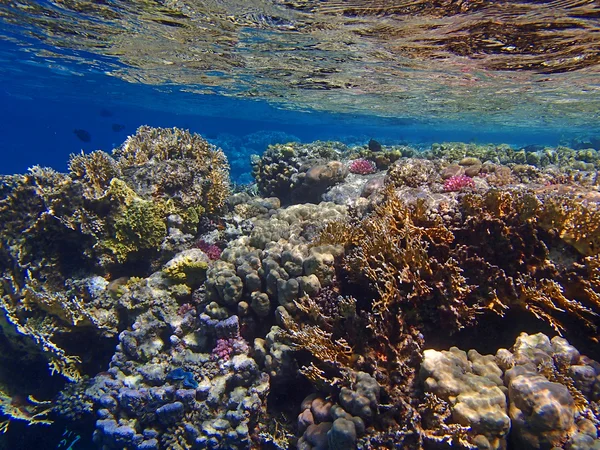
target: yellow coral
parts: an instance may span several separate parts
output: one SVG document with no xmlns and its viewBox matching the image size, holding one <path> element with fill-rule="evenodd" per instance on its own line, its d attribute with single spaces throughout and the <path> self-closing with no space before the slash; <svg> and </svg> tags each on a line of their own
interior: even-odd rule
<svg viewBox="0 0 600 450">
<path fill-rule="evenodd" d="M 188 256 L 184 256 L 169 264 L 163 269 L 164 274 L 177 283 L 184 283 L 192 287 L 196 287 L 204 281 L 207 268 L 208 268 L 208 263 L 204 261 L 200 261 Z"/>
<path fill-rule="evenodd" d="M 121 180 L 115 178 L 111 181 L 108 193 L 110 197 L 117 205 L 117 212 L 113 215 L 114 225 L 114 237 L 106 239 L 100 246 L 109 249 L 119 262 L 124 262 L 130 253 L 140 250 L 157 248 L 166 236 L 165 210 L 153 202 L 144 200 L 137 196 L 134 191 Z"/>
<path fill-rule="evenodd" d="M 577 251 L 586 256 L 592 256 L 600 253 L 600 206 L 594 202 L 585 202 L 576 198 L 570 197 L 548 198 L 540 214 L 539 223 L 542 228 L 546 230 L 554 233 L 563 240 L 574 247 Z"/>
</svg>

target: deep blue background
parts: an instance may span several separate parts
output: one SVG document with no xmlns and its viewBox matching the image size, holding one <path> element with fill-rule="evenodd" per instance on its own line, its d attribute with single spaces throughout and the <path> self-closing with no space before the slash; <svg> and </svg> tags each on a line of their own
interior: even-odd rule
<svg viewBox="0 0 600 450">
<path fill-rule="evenodd" d="M 363 116 L 282 110 L 261 101 L 237 99 L 214 95 L 201 95 L 184 92 L 175 86 L 151 86 L 129 83 L 105 74 L 102 60 L 88 66 L 69 66 L 62 61 L 41 58 L 28 46 L 6 41 L 0 44 L 0 130 L 1 174 L 22 173 L 35 164 L 49 166 L 61 171 L 66 170 L 69 154 L 100 149 L 110 152 L 143 124 L 164 127 L 178 126 L 199 133 L 225 150 L 232 166 L 232 178 L 237 181 L 249 181 L 249 157 L 251 153 L 262 153 L 269 143 L 298 139 L 305 142 L 321 139 L 336 139 L 351 143 L 366 143 L 371 137 L 386 143 L 409 142 L 415 144 L 449 141 L 508 143 L 515 145 L 538 144 L 556 145 L 560 140 L 596 134 L 594 130 L 518 129 L 485 126 L 471 123 L 449 123 Z M 73 129 L 84 129 L 91 134 L 91 142 L 81 142 L 74 133 Z M 114 132 L 112 124 L 124 125 L 123 130 Z M 111 112 L 111 117 L 101 114 L 103 110 Z"/>
</svg>

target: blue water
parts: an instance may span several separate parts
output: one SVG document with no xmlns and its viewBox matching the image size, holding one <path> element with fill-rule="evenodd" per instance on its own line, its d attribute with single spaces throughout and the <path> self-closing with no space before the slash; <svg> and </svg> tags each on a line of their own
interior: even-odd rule
<svg viewBox="0 0 600 450">
<path fill-rule="evenodd" d="M 181 127 L 198 133 L 225 150 L 232 168 L 231 175 L 235 182 L 251 182 L 249 160 L 252 153 L 262 154 L 268 144 L 291 141 L 338 140 L 351 144 L 365 144 L 371 137 L 388 144 L 403 142 L 426 146 L 434 142 L 455 141 L 486 143 L 506 143 L 516 146 L 531 144 L 556 145 L 560 142 L 600 134 L 596 124 L 588 129 L 558 128 L 514 128 L 488 125 L 483 121 L 466 120 L 450 122 L 344 114 L 313 111 L 298 111 L 282 109 L 263 100 L 250 100 L 214 95 L 199 95 L 186 92 L 179 86 L 153 86 L 129 83 L 92 68 L 81 77 L 81 67 L 73 67 L 77 73 L 63 61 L 60 66 L 43 60 L 23 59 L 22 49 L 9 42 L 1 42 L 0 59 L 3 69 L 0 73 L 0 150 L 3 156 L 0 174 L 22 173 L 34 165 L 48 166 L 60 171 L 66 171 L 68 156 L 72 153 L 87 152 L 99 149 L 110 151 L 121 143 L 142 124 L 160 127 Z M 91 136 L 90 142 L 82 142 L 74 133 L 75 128 L 86 130 Z"/>
</svg>

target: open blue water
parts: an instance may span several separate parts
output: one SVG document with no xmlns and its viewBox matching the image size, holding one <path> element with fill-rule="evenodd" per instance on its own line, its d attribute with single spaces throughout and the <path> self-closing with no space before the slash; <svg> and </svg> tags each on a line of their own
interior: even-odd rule
<svg viewBox="0 0 600 450">
<path fill-rule="evenodd" d="M 426 146 L 434 142 L 455 141 L 486 143 L 507 143 L 518 147 L 530 144 L 555 145 L 600 134 L 600 126 L 592 120 L 587 127 L 571 126 L 567 122 L 546 127 L 529 126 L 521 122 L 519 128 L 486 123 L 484 116 L 475 121 L 468 116 L 462 120 L 392 117 L 317 111 L 306 109 L 301 111 L 282 108 L 265 100 L 242 99 L 219 95 L 201 95 L 185 92 L 185 86 L 131 83 L 106 74 L 96 69 L 82 71 L 81 66 L 62 61 L 60 65 L 32 57 L 20 47 L 9 41 L 2 41 L 0 46 L 0 150 L 3 156 L 0 174 L 22 173 L 34 165 L 48 166 L 64 172 L 69 154 L 99 149 L 110 151 L 121 143 L 142 124 L 160 127 L 180 127 L 196 132 L 225 150 L 232 168 L 232 179 L 237 182 L 250 182 L 249 158 L 252 153 L 260 154 L 271 143 L 291 141 L 338 140 L 351 144 L 365 144 L 371 137 L 388 144 L 403 142 Z M 73 131 L 78 129 L 87 131 L 91 138 L 89 142 L 82 142 Z"/>
</svg>

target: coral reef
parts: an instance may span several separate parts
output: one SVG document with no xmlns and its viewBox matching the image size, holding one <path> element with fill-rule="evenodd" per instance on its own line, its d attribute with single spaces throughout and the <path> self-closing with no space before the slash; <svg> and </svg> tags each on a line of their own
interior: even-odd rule
<svg viewBox="0 0 600 450">
<path fill-rule="evenodd" d="M 347 173 L 347 168 L 340 162 L 335 160 L 343 157 L 348 150 L 346 146 L 340 143 L 318 141 L 310 144 L 289 143 L 269 146 L 262 156 L 254 159 L 253 164 L 253 175 L 258 186 L 259 191 L 262 195 L 278 197 L 283 204 L 297 203 L 309 201 L 316 202 L 320 201 L 320 196 L 327 188 L 343 179 Z"/>
<path fill-rule="evenodd" d="M 557 337 L 550 339 L 544 334 L 529 335 L 521 332 L 511 351 L 499 348 L 495 355 L 482 356 L 473 349 L 466 353 L 456 348 L 445 351 L 425 350 L 420 375 L 427 400 L 421 405 L 424 420 L 426 439 L 438 443 L 443 442 L 468 448 L 506 448 L 508 440 L 517 448 L 530 449 L 555 448 L 595 448 L 600 445 L 597 429 L 598 419 L 593 410 L 599 396 L 593 393 L 594 383 L 598 383 L 598 363 L 582 355 L 563 338 Z M 587 382 L 583 381 L 582 373 L 587 373 Z"/>
<path fill-rule="evenodd" d="M 228 190 L 226 157 L 200 137 L 180 130 L 142 127 L 111 155 L 100 151 L 72 156 L 68 175 L 36 167 L 28 175 L 3 177 L 0 186 L 0 218 L 5 226 L 0 246 L 0 361 L 0 431 L 14 432 L 7 419 L 48 425 L 51 419 L 77 424 L 103 449 L 299 448 L 304 449 L 402 448 L 411 449 L 477 448 L 486 449 L 599 448 L 600 374 L 597 345 L 600 310 L 600 215 L 595 153 L 581 150 L 442 144 L 420 153 L 408 146 L 359 145 L 352 148 L 335 142 L 273 144 L 253 162 L 257 186 Z M 38 382 L 29 384 L 9 375 L 14 367 L 37 367 Z"/>
<path fill-rule="evenodd" d="M 229 193 L 227 177 L 228 166 L 224 154 L 198 136 L 182 130 L 140 127 L 136 133 L 110 155 L 101 151 L 71 156 L 68 175 L 38 167 L 33 167 L 28 175 L 3 177 L 0 189 L 0 217 L 5 226 L 0 247 L 0 267 L 3 286 L 1 304 L 9 328 L 14 328 L 9 340 L 12 347 L 21 348 L 25 336 L 29 338 L 28 353 L 38 353 L 47 359 L 52 369 L 72 379 L 80 377 L 79 363 L 83 355 L 73 354 L 67 336 L 74 332 L 105 338 L 114 336 L 118 320 L 114 299 L 105 291 L 109 280 L 119 278 L 126 266 L 137 276 L 157 267 L 192 239 L 201 215 L 219 212 Z"/>
</svg>

